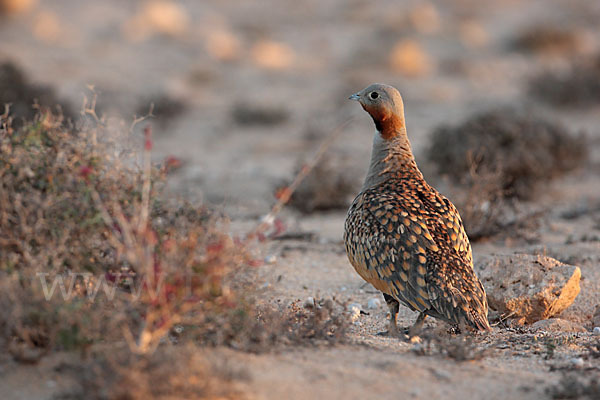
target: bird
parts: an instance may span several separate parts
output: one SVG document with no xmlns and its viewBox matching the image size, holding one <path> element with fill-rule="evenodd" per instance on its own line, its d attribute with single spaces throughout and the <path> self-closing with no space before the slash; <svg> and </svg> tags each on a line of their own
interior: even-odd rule
<svg viewBox="0 0 600 400">
<path fill-rule="evenodd" d="M 390 312 L 388 335 L 399 336 L 396 319 L 400 304 L 420 313 L 408 332 L 409 337 L 415 337 L 421 332 L 425 318 L 429 316 L 442 320 L 462 330 L 491 331 L 487 316 L 488 306 L 484 287 L 474 272 L 471 247 L 457 208 L 445 197 L 426 182 L 416 163 L 407 134 L 402 97 L 396 88 L 383 84 L 373 84 L 348 98 L 358 102 L 374 121 L 376 131 L 374 136 L 370 164 L 363 186 L 349 208 L 344 225 L 344 242 L 348 259 L 358 274 L 382 293 Z"/>
</svg>

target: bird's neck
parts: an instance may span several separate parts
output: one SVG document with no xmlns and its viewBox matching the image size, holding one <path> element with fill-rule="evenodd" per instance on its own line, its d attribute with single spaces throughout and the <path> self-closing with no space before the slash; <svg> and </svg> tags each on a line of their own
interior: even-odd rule
<svg viewBox="0 0 600 400">
<path fill-rule="evenodd" d="M 408 138 L 406 134 L 406 129 L 404 127 L 393 136 L 388 138 L 379 131 L 375 134 L 373 143 L 371 159 L 369 169 L 363 186 L 363 190 L 373 187 L 391 178 L 413 178 L 422 179 L 423 177 L 416 164 Z"/>
</svg>

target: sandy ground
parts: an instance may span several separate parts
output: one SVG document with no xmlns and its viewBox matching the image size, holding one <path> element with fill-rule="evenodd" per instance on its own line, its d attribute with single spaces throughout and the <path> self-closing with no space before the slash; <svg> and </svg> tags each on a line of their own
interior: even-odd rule
<svg viewBox="0 0 600 400">
<path fill-rule="evenodd" d="M 330 152 L 351 157 L 357 183 L 364 178 L 373 131 L 369 117 L 355 104 L 346 100 L 348 95 L 375 81 L 393 84 L 403 92 L 409 136 L 423 172 L 444 190 L 444 184 L 421 159 L 432 128 L 442 123 L 454 123 L 487 106 L 511 104 L 532 107 L 563 121 L 574 132 L 584 129 L 592 140 L 590 167 L 549 184 L 536 203 L 543 215 L 529 240 L 507 237 L 473 244 L 474 257 L 492 253 L 544 253 L 582 268 L 581 294 L 561 317 L 583 325 L 585 329 L 566 345 L 558 347 L 554 358 L 544 359 L 543 333 L 512 331 L 497 326 L 489 337 L 479 339 L 489 351 L 481 360 L 458 362 L 438 354 L 419 356 L 413 344 L 375 335 L 385 329 L 387 311 L 383 301 L 351 327 L 349 344 L 332 347 L 293 348 L 259 356 L 223 350 L 249 372 L 249 380 L 240 384 L 255 397 L 267 399 L 358 398 L 535 399 L 548 397 L 546 388 L 557 383 L 566 367 L 584 376 L 600 373 L 599 359 L 583 360 L 584 366 L 577 364 L 584 344 L 592 340 L 590 320 L 600 294 L 600 108 L 563 111 L 531 102 L 525 94 L 525 81 L 539 70 L 564 68 L 570 58 L 599 51 L 600 35 L 593 21 L 600 19 L 600 8 L 594 2 L 516 1 L 477 2 L 468 0 L 426 3 L 435 11 L 433 16 L 417 2 L 371 1 L 179 1 L 185 16 L 158 23 L 144 14 L 144 1 L 47 1 L 27 13 L 4 19 L 0 25 L 0 58 L 16 61 L 35 81 L 55 87 L 59 95 L 78 106 L 87 92 L 86 85 L 94 84 L 106 111 L 129 120 L 142 101 L 164 95 L 186 104 L 183 114 L 163 125 L 155 125 L 156 159 L 175 154 L 185 165 L 172 179 L 172 194 L 208 202 L 222 208 L 232 219 L 233 231 L 251 227 L 272 206 L 274 187 L 283 179 L 289 179 L 299 161 L 307 158 L 330 131 L 349 118 L 354 119 Z M 350 268 L 341 243 L 344 211 L 304 215 L 286 209 L 281 217 L 290 231 L 315 233 L 311 241 L 280 241 L 264 246 L 264 256 L 275 255 L 275 262 L 261 267 L 259 274 L 265 288 L 265 301 L 287 303 L 311 296 L 365 304 L 379 295 Z M 51 357 L 37 366 L 20 366 L 7 359 L 0 364 L 1 399 L 48 398 L 69 386 L 54 369 Z M 511 51 L 508 44 L 517 31 L 539 23 L 576 28 L 584 39 L 578 54 L 558 57 L 545 57 Z M 289 116 L 280 124 L 251 126 L 234 122 L 232 110 L 243 102 L 282 110 Z M 415 42 L 426 59 L 416 67 L 390 65 L 390 50 L 403 39 Z M 416 316 L 402 307 L 399 316 L 399 325 L 408 327 Z M 565 213 L 584 209 L 578 217 L 567 219 Z"/>
</svg>

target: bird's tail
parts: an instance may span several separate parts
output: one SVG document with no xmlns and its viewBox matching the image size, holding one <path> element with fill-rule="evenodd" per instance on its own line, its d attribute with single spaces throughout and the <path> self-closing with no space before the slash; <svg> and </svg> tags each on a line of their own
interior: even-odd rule
<svg viewBox="0 0 600 400">
<path fill-rule="evenodd" d="M 474 289 L 471 293 L 467 293 L 467 296 L 463 296 L 464 302 L 461 308 L 463 312 L 462 318 L 468 327 L 478 331 L 490 331 L 491 329 L 487 316 L 488 314 L 488 305 L 485 291 L 480 281 L 475 276 L 475 280 L 473 283 Z"/>
<path fill-rule="evenodd" d="M 487 331 L 491 330 L 487 317 L 488 307 L 485 290 L 469 264 L 459 259 L 450 260 L 444 266 L 445 268 L 432 269 L 428 280 L 432 283 L 429 287 L 429 296 L 433 306 L 437 315 L 451 323 L 463 325 L 478 331 Z"/>
</svg>

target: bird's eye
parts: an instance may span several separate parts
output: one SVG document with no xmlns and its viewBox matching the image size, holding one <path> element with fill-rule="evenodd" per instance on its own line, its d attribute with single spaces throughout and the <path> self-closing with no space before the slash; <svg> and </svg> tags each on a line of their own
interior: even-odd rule
<svg viewBox="0 0 600 400">
<path fill-rule="evenodd" d="M 369 94 L 370 99 L 374 100 L 378 98 L 379 96 L 380 95 L 376 92 L 374 91 Z"/>
</svg>

